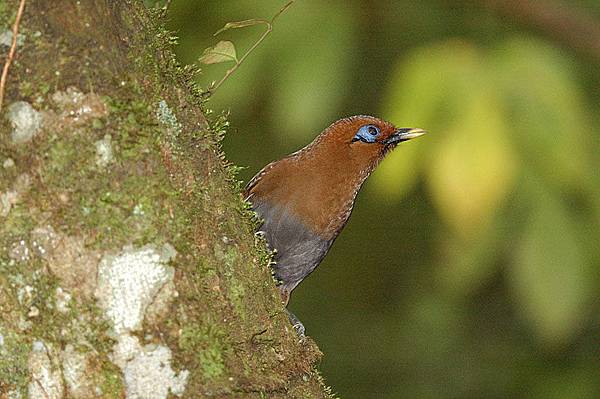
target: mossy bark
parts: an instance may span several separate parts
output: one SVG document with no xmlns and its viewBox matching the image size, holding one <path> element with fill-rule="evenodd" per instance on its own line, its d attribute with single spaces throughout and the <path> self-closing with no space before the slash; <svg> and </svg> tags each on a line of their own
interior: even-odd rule
<svg viewBox="0 0 600 399">
<path fill-rule="evenodd" d="M 262 242 L 254 237 L 251 215 L 218 145 L 227 123 L 220 119 L 207 123 L 201 98 L 193 87 L 191 72 L 178 66 L 169 48 L 171 40 L 160 24 L 161 13 L 146 9 L 140 2 L 116 0 L 28 0 L 19 31 L 25 36 L 10 70 L 0 132 L 0 252 L 0 397 L 43 391 L 42 397 L 121 397 L 133 391 L 124 375 L 131 359 L 116 361 L 118 330 L 99 301 L 99 264 L 110 264 L 110 259 L 146 259 L 138 255 L 164 247 L 174 248 L 177 254 L 164 264 L 152 259 L 150 267 L 174 271 L 168 282 L 158 287 L 144 306 L 142 327 L 128 327 L 127 338 L 137 340 L 147 348 L 165 347 L 172 352 L 172 370 L 188 372 L 183 397 L 325 397 L 330 396 L 314 366 L 321 354 L 310 339 L 300 341 L 289 325 L 268 267 L 269 257 Z M 0 30 L 10 29 L 19 3 L 15 0 L 0 0 Z M 55 375 L 56 389 L 38 373 L 47 366 Z M 82 367 L 78 384 L 72 384 L 73 361 Z M 3 60 L 9 48 L 1 47 Z"/>
</svg>

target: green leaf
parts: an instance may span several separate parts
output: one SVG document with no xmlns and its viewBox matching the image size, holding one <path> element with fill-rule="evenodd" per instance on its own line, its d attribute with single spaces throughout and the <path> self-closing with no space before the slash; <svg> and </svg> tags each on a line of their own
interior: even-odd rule
<svg viewBox="0 0 600 399">
<path fill-rule="evenodd" d="M 418 127 L 426 129 L 430 134 L 417 141 L 403 144 L 388 156 L 372 177 L 374 187 L 384 195 L 400 198 L 412 189 L 430 151 L 437 146 L 447 127 L 453 120 L 454 116 L 461 108 L 465 91 L 464 76 L 471 76 L 478 67 L 477 54 L 472 46 L 460 41 L 449 41 L 443 43 L 421 48 L 403 57 L 394 70 L 383 104 L 383 117 L 401 127 Z M 445 63 L 439 63 L 440 58 Z"/>
<path fill-rule="evenodd" d="M 394 74 L 387 99 L 384 116 L 399 126 L 418 127 L 426 129 L 429 134 L 415 143 L 404 144 L 389 156 L 374 175 L 374 185 L 383 193 L 400 197 L 413 187 L 419 174 L 424 168 L 429 178 L 428 185 L 434 201 L 443 217 L 455 231 L 472 234 L 482 228 L 491 219 L 510 191 L 517 164 L 515 154 L 507 138 L 510 128 L 495 89 L 489 82 L 488 69 L 484 56 L 471 45 L 462 41 L 452 40 L 418 50 L 405 56 Z"/>
<path fill-rule="evenodd" d="M 224 27 L 215 32 L 214 36 L 216 36 L 221 33 L 230 29 L 235 29 L 262 24 L 269 24 L 269 21 L 258 19 L 250 19 L 246 20 L 226 23 Z"/>
<path fill-rule="evenodd" d="M 429 187 L 434 201 L 443 217 L 454 230 L 465 235 L 477 234 L 490 223 L 512 189 L 518 163 L 514 156 L 512 148 L 507 138 L 510 130 L 501 112 L 501 108 L 493 94 L 482 92 L 476 95 L 471 93 L 471 99 L 465 102 L 462 108 L 462 115 L 458 116 L 453 125 L 448 127 L 443 133 L 444 137 L 438 139 L 438 144 L 432 151 L 426 167 L 429 179 Z"/>
<path fill-rule="evenodd" d="M 509 270 L 509 281 L 518 298 L 519 310 L 531 326 L 533 331 L 547 344 L 553 345 L 566 342 L 583 327 L 582 321 L 586 315 L 590 299 L 595 295 L 592 270 L 585 256 L 579 237 L 579 232 L 566 205 L 559 199 L 554 197 L 539 183 L 531 179 L 525 183 L 535 188 L 528 193 L 532 198 L 536 198 L 537 207 L 530 217 L 523 237 L 516 247 L 515 260 Z"/>
<path fill-rule="evenodd" d="M 593 144 L 590 124 L 585 115 L 586 106 L 577 83 L 574 64 L 570 57 L 545 43 L 536 40 L 520 38 L 506 42 L 495 53 L 492 65 L 499 92 L 503 99 L 504 107 L 512 123 L 511 136 L 527 167 L 534 169 L 548 182 L 558 187 L 580 187 L 592 165 L 586 150 Z"/>
<path fill-rule="evenodd" d="M 234 44 L 230 41 L 219 41 L 215 46 L 205 49 L 199 60 L 202 64 L 213 64 L 231 61 L 237 62 L 237 58 L 236 51 Z"/>
</svg>

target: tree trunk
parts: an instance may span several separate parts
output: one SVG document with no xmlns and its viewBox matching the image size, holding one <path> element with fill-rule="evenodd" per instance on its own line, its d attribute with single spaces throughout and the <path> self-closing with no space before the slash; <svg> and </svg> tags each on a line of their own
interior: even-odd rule
<svg viewBox="0 0 600 399">
<path fill-rule="evenodd" d="M 328 392 L 314 366 L 321 354 L 311 340 L 300 341 L 290 327 L 270 273 L 269 255 L 261 241 L 254 236 L 250 210 L 242 200 L 237 183 L 218 146 L 226 121 L 207 122 L 201 98 L 193 88 L 191 71 L 178 67 L 169 48 L 171 39 L 161 26 L 159 11 L 148 10 L 137 0 L 28 0 L 18 31 L 22 36 L 8 76 L 0 132 L 0 398 L 93 398 L 240 397 L 328 397 Z M 17 0 L 0 0 L 0 34 L 10 29 L 19 5 Z M 0 43 L 3 62 L 9 48 Z"/>
</svg>

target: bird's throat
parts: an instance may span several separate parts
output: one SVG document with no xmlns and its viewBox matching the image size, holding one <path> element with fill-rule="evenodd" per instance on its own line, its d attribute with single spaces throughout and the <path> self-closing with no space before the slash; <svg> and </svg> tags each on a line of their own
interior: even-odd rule
<svg viewBox="0 0 600 399">
<path fill-rule="evenodd" d="M 294 178 L 295 182 L 293 190 L 289 195 L 288 202 L 296 215 L 310 228 L 314 228 L 315 232 L 325 239 L 334 239 L 345 225 L 351 213 L 356 196 L 362 185 L 373 169 L 372 167 L 360 169 L 359 173 L 346 163 L 336 163 L 332 162 L 325 168 L 308 168 L 296 169 Z"/>
</svg>

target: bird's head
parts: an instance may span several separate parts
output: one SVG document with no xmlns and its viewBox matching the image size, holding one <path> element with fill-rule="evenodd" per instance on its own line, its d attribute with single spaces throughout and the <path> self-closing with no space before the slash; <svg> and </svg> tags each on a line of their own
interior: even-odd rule
<svg viewBox="0 0 600 399">
<path fill-rule="evenodd" d="M 340 157 L 349 158 L 368 166 L 374 166 L 392 149 L 402 142 L 407 141 L 425 134 L 424 130 L 417 128 L 398 128 L 389 122 L 370 116 L 360 116 L 347 117 L 337 121 L 328 127 L 316 141 L 328 143 L 330 154 L 337 153 Z"/>
</svg>

